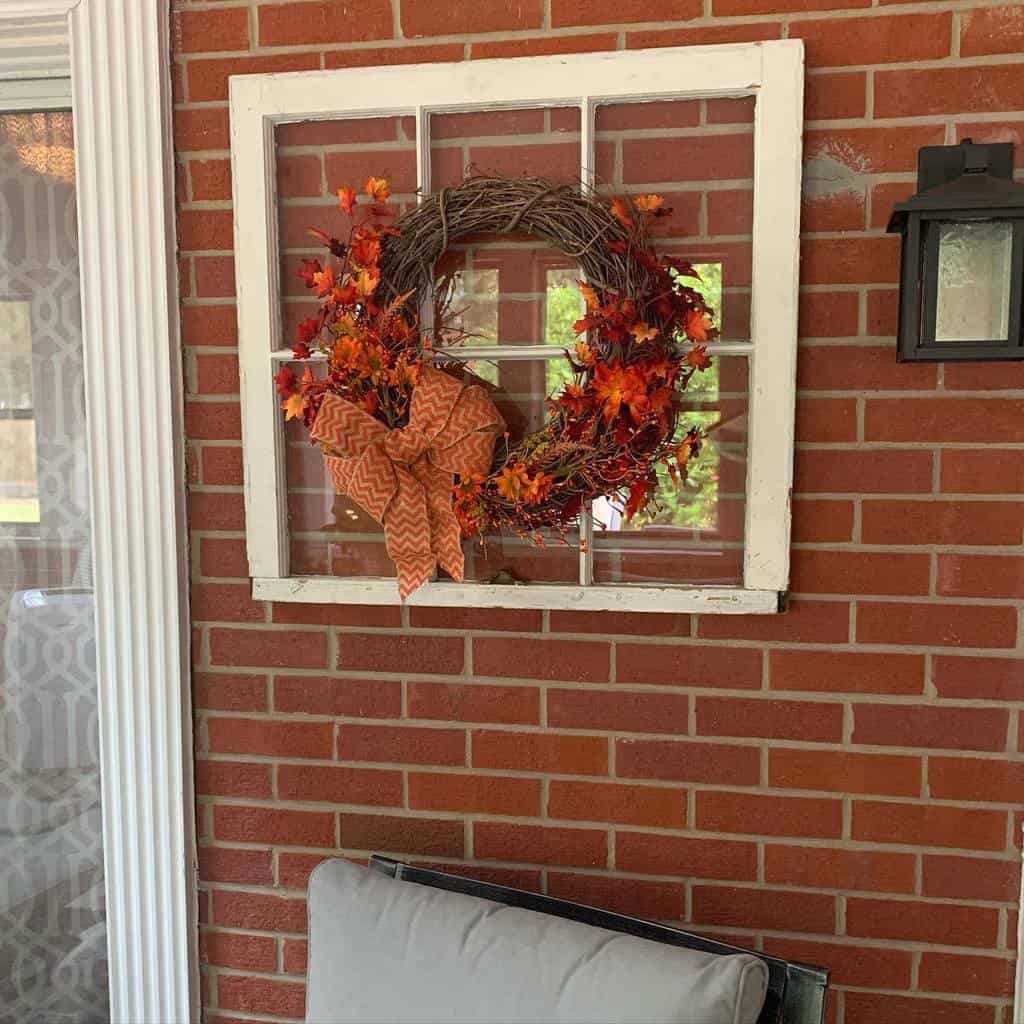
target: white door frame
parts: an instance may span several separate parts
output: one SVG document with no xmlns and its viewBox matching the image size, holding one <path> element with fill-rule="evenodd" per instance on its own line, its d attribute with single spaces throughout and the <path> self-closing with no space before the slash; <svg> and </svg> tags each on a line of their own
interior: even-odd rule
<svg viewBox="0 0 1024 1024">
<path fill-rule="evenodd" d="M 198 1019 L 193 798 L 189 691 L 181 363 L 178 325 L 170 85 L 168 0 L 0 0 L 0 90 L 7 108 L 37 109 L 67 105 L 66 80 L 70 74 L 75 134 L 78 220 L 96 616 L 102 803 L 111 1012 L 113 1022 L 185 1022 Z"/>
</svg>

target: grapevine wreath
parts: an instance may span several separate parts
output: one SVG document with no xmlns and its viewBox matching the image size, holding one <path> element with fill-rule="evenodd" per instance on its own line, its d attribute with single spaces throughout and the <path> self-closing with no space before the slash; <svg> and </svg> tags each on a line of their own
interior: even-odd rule
<svg viewBox="0 0 1024 1024">
<path fill-rule="evenodd" d="M 402 597 L 431 577 L 438 565 L 459 580 L 463 569 L 460 539 L 506 530 L 542 542 L 542 530 L 552 530 L 564 540 L 584 504 L 600 497 L 618 497 L 630 518 L 655 501 L 659 465 L 679 484 L 702 441 L 696 428 L 676 436 L 682 394 L 693 374 L 711 365 L 704 346 L 717 335 L 693 266 L 655 255 L 646 242 L 647 223 L 668 212 L 660 195 L 604 200 L 579 185 L 532 178 L 472 177 L 428 197 L 396 219 L 386 180 L 370 177 L 362 201 L 351 187 L 337 190 L 341 210 L 353 218 L 346 242 L 310 228 L 330 255 L 303 261 L 297 273 L 320 301 L 319 313 L 298 325 L 295 359 L 321 358 L 326 372 L 317 375 L 308 363 L 301 379 L 286 365 L 275 378 L 287 419 L 300 417 L 323 452 L 336 487 L 356 499 L 385 526 L 389 555 L 396 561 Z M 452 306 L 456 274 L 439 269 L 449 245 L 470 235 L 526 233 L 546 241 L 579 264 L 585 313 L 574 325 L 578 341 L 567 354 L 573 379 L 548 399 L 549 413 L 545 426 L 513 443 L 482 381 L 465 386 L 466 370 L 457 360 L 457 345 L 465 339 Z"/>
</svg>

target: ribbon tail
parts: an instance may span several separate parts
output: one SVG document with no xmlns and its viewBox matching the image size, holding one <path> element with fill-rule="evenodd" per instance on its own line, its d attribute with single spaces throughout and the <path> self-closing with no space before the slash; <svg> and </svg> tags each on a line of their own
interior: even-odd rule
<svg viewBox="0 0 1024 1024">
<path fill-rule="evenodd" d="M 397 490 L 383 517 L 387 552 L 396 564 L 400 596 L 404 600 L 420 586 L 430 580 L 437 564 L 431 541 L 431 529 L 425 487 L 405 466 L 396 466 Z"/>
<path fill-rule="evenodd" d="M 435 467 L 426 466 L 425 461 L 413 468 L 423 486 L 430 527 L 431 548 L 436 562 L 455 580 L 461 582 L 464 578 L 464 558 L 458 521 L 452 509 L 453 474 Z"/>
</svg>

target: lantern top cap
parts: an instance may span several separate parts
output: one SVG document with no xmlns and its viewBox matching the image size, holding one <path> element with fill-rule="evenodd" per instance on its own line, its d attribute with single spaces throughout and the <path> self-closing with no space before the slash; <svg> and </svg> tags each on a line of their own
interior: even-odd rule
<svg viewBox="0 0 1024 1024">
<path fill-rule="evenodd" d="M 895 205 L 886 230 L 892 234 L 902 231 L 908 216 L 915 213 L 962 212 L 966 214 L 987 211 L 994 217 L 1024 215 L 1024 186 L 1013 181 L 1013 143 L 976 144 L 969 138 L 954 146 L 923 147 L 919 152 L 918 171 L 918 192 L 907 200 Z"/>
</svg>

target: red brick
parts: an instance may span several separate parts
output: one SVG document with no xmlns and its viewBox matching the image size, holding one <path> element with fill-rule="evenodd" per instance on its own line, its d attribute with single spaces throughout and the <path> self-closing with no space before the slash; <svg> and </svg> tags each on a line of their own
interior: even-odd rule
<svg viewBox="0 0 1024 1024">
<path fill-rule="evenodd" d="M 702 0 L 656 0 L 653 4 L 646 0 L 552 0 L 551 23 L 554 28 L 652 21 L 685 21 L 700 17 L 703 12 Z"/>
<path fill-rule="evenodd" d="M 621 777 L 724 784 L 729 785 L 756 785 L 760 777 L 760 758 L 758 748 L 751 746 L 737 746 L 680 741 L 620 739 L 616 746 L 616 773 Z"/>
<path fill-rule="evenodd" d="M 278 854 L 278 881 L 280 886 L 304 891 L 308 889 L 309 878 L 313 870 L 328 857 L 322 853 L 293 853 L 281 850 Z M 358 858 L 346 858 L 356 860 Z"/>
<path fill-rule="evenodd" d="M 274 623 L 334 626 L 353 626 L 367 628 L 401 627 L 401 609 L 396 606 L 372 606 L 336 604 L 274 603 L 272 613 Z"/>
<path fill-rule="evenodd" d="M 758 835 L 773 835 L 824 838 L 838 838 L 842 832 L 842 805 L 839 799 L 793 797 L 765 794 L 700 791 L 697 795 L 697 827 L 703 830 Z"/>
<path fill-rule="evenodd" d="M 189 175 L 191 183 L 191 198 L 198 201 L 231 199 L 232 194 L 231 169 L 229 160 L 219 159 L 189 161 Z"/>
<path fill-rule="evenodd" d="M 763 22 L 723 24 L 705 26 L 700 29 L 700 39 L 702 44 L 735 43 L 774 39 L 781 38 L 781 24 L 777 22 Z M 667 29 L 655 29 L 626 32 L 626 49 L 661 47 L 681 45 L 692 45 L 694 41 L 694 29 L 689 27 Z"/>
<path fill-rule="evenodd" d="M 409 681 L 407 695 L 408 717 L 456 721 L 508 724 L 540 724 L 540 690 L 534 687 L 451 684 Z"/>
<path fill-rule="evenodd" d="M 520 733 L 492 730 L 477 730 L 472 733 L 472 763 L 475 768 L 487 768 L 567 774 L 605 775 L 608 767 L 608 740 L 602 737 L 557 734 L 549 732 L 541 733 Z"/>
<path fill-rule="evenodd" d="M 344 723 L 339 727 L 338 742 L 338 756 L 340 760 L 355 761 L 389 762 L 399 764 L 428 764 L 456 766 L 465 764 L 465 731 L 456 729 L 425 728 Z"/>
<path fill-rule="evenodd" d="M 683 828 L 686 823 L 686 792 L 680 788 L 618 784 L 556 779 L 551 779 L 546 816 L 556 818 L 669 828 Z"/>
<path fill-rule="evenodd" d="M 555 728 L 583 729 L 622 732 L 685 733 L 688 727 L 689 697 L 680 694 L 567 690 L 549 690 L 547 694 L 547 723 Z"/>
<path fill-rule="evenodd" d="M 963 363 L 951 363 L 948 370 L 944 370 L 944 387 L 950 391 L 965 390 L 977 391 L 1002 390 L 1024 390 L 1024 365 L 1017 362 L 1004 362 L 1002 366 L 992 363 L 981 363 L 965 362 Z"/>
<path fill-rule="evenodd" d="M 896 289 L 878 288 L 869 290 L 867 294 L 867 320 L 866 327 L 868 336 L 880 336 L 894 340 L 897 332 L 898 304 L 898 293 Z M 902 197 L 908 196 L 913 193 L 914 187 L 911 183 Z M 878 215 L 878 209 L 873 198 L 873 215 Z M 908 367 L 914 364 L 900 364 Z M 874 197 L 878 190 L 872 193 Z"/>
<path fill-rule="evenodd" d="M 701 158 L 699 162 L 692 161 L 693 138 L 649 138 L 627 139 L 622 142 L 623 154 L 624 179 L 626 183 L 702 181 L 710 174 L 717 180 L 732 179 L 748 179 L 753 177 L 753 142 L 750 132 L 708 135 L 701 137 Z"/>
<path fill-rule="evenodd" d="M 967 554 L 938 555 L 937 594 L 948 596 L 1000 598 L 1024 598 L 1024 558 L 1011 556 Z"/>
<path fill-rule="evenodd" d="M 253 977 L 219 974 L 216 979 L 217 993 L 217 1004 L 219 1008 L 249 1013 L 269 1013 L 279 1017 L 292 1018 L 301 1018 L 305 1011 L 305 984 L 281 981 L 265 977 Z"/>
<path fill-rule="evenodd" d="M 845 643 L 849 638 L 849 609 L 845 602 L 830 602 L 807 600 L 793 600 L 784 615 L 702 615 L 698 620 L 698 634 L 701 638 L 828 643 Z"/>
<path fill-rule="evenodd" d="M 605 867 L 607 860 L 607 835 L 604 830 L 556 827 L 480 821 L 474 821 L 473 826 L 473 850 L 478 859 L 585 867 Z"/>
<path fill-rule="evenodd" d="M 232 212 L 228 210 L 214 209 L 180 210 L 178 216 L 178 236 L 180 248 L 185 251 L 210 250 L 231 250 L 233 246 Z"/>
<path fill-rule="evenodd" d="M 995 1007 L 991 1005 L 974 1005 L 960 1001 L 955 1002 L 913 997 L 905 997 L 892 994 L 850 991 L 844 996 L 845 1024 L 878 1024 L 882 1021 L 897 1021 L 901 1024 L 995 1024 Z"/>
<path fill-rule="evenodd" d="M 192 584 L 190 594 L 191 612 L 194 621 L 213 621 L 264 622 L 264 605 L 251 599 L 251 587 L 247 584 L 211 583 Z"/>
<path fill-rule="evenodd" d="M 994 946 L 998 927 L 998 911 L 993 908 L 902 900 L 891 900 L 851 897 L 847 903 L 847 933 L 853 936 L 881 939 L 897 939 L 915 942 L 948 944 L 951 937 L 955 938 L 957 945 L 990 948 Z"/>
<path fill-rule="evenodd" d="M 345 633 L 338 638 L 338 669 L 376 672 L 441 674 L 461 674 L 464 662 L 464 642 L 461 637 L 418 635 L 398 635 Z"/>
<path fill-rule="evenodd" d="M 175 53 L 191 53 L 207 51 L 243 50 L 249 47 L 248 24 L 248 9 L 244 7 L 219 7 L 215 10 L 177 10 L 172 16 L 172 48 Z"/>
<path fill-rule="evenodd" d="M 1014 608 L 1004 606 L 876 603 L 860 602 L 857 612 L 857 641 L 863 643 L 884 643 L 913 645 L 1011 648 L 1016 645 L 1017 614 Z"/>
<path fill-rule="evenodd" d="M 508 4 L 487 4 L 467 5 L 459 8 L 456 25 L 452 21 L 452 11 L 437 5 L 428 0 L 405 0 L 402 6 L 401 22 L 404 35 L 408 37 L 418 37 L 450 34 L 454 27 L 460 34 L 511 31 L 542 27 L 543 11 L 541 0 L 516 0 Z"/>
<path fill-rule="evenodd" d="M 185 411 L 185 429 L 187 437 L 197 440 L 241 440 L 241 415 L 239 401 L 218 402 L 186 402 Z"/>
<path fill-rule="evenodd" d="M 801 207 L 801 229 L 804 234 L 843 231 L 860 231 L 865 227 L 866 207 L 865 193 L 862 189 L 843 191 L 830 194 L 813 194 L 808 188 L 803 195 Z"/>
<path fill-rule="evenodd" d="M 214 890 L 213 895 L 213 920 L 217 925 L 255 930 L 303 934 L 307 928 L 306 899 L 285 898 L 269 894 L 238 891 L 224 891 Z"/>
<path fill-rule="evenodd" d="M 863 503 L 863 519 L 862 534 L 864 542 L 875 544 L 919 544 L 1008 545 L 1020 543 L 1024 518 L 1024 504 L 1017 502 L 998 502 L 955 500 L 935 501 L 897 500 L 868 500 Z"/>
<path fill-rule="evenodd" d="M 464 856 L 464 827 L 461 821 L 362 814 L 342 813 L 340 817 L 341 843 L 342 848 L 364 850 L 370 852 L 388 852 L 426 856 L 459 857 Z"/>
<path fill-rule="evenodd" d="M 799 295 L 799 334 L 801 338 L 829 338 L 855 336 L 858 330 L 859 308 L 858 295 L 854 292 L 812 292 Z M 813 348 L 801 349 L 798 365 L 798 386 L 804 388 L 816 385 L 806 383 L 807 361 L 817 358 L 822 371 L 822 379 L 843 389 L 841 374 L 833 361 L 831 353 L 849 350 L 829 347 L 820 349 Z M 708 195 L 709 205 L 718 194 L 714 192 Z"/>
<path fill-rule="evenodd" d="M 240 753 L 252 755 L 297 758 L 330 759 L 333 752 L 333 724 L 329 722 L 311 722 L 277 721 L 265 718 L 212 717 L 207 722 L 209 748 L 212 753 Z"/>
<path fill-rule="evenodd" d="M 986 8 L 964 11 L 961 20 L 960 54 L 965 58 L 989 54 L 1014 54 L 1024 51 L 1024 23 L 1019 5 L 1013 4 L 1003 7 Z"/>
<path fill-rule="evenodd" d="M 832 943 L 768 936 L 764 942 L 765 953 L 799 962 L 827 965 L 831 973 L 830 985 L 880 987 L 894 989 L 909 989 L 911 976 L 912 954 L 909 950 L 889 949 L 877 946 L 857 946 L 845 941 Z"/>
<path fill-rule="evenodd" d="M 844 693 L 922 694 L 924 684 L 924 656 L 914 654 L 878 654 L 861 651 L 827 651 L 792 649 L 788 650 L 772 650 L 769 655 L 770 673 L 770 687 L 775 690 L 788 690 Z"/>
<path fill-rule="evenodd" d="M 693 924 L 793 932 L 813 932 L 831 934 L 835 926 L 835 898 L 830 895 L 766 890 L 762 888 L 749 888 L 694 885 L 692 892 L 692 908 L 691 917 Z"/>
<path fill-rule="evenodd" d="M 1007 996 L 1013 989 L 1014 962 L 1010 957 L 977 956 L 925 951 L 922 956 L 919 977 L 919 986 L 922 990 L 994 997 Z"/>
<path fill-rule="evenodd" d="M 806 121 L 847 119 L 863 117 L 866 111 L 866 72 L 814 73 L 808 75 L 805 81 L 804 106 L 804 116 Z"/>
<path fill-rule="evenodd" d="M 199 306 L 185 305 L 181 311 L 182 319 L 181 326 L 183 343 L 188 346 L 207 345 L 220 345 L 229 346 L 237 344 L 237 313 L 234 305 L 205 305 Z"/>
<path fill-rule="evenodd" d="M 234 848 L 198 846 L 199 880 L 207 882 L 211 881 L 257 885 L 271 885 L 273 881 L 273 855 L 269 849 Z"/>
<path fill-rule="evenodd" d="M 941 488 L 945 493 L 1024 494 L 1024 450 L 987 448 L 980 450 L 943 450 L 941 457 Z"/>
<path fill-rule="evenodd" d="M 283 968 L 285 973 L 305 976 L 308 968 L 308 944 L 305 940 L 285 939 L 283 943 L 283 953 L 282 958 Z"/>
<path fill-rule="evenodd" d="M 852 834 L 854 839 L 885 843 L 899 843 L 918 846 L 934 846 L 984 850 L 1002 850 L 1006 840 L 1006 815 L 1004 811 L 946 806 L 934 803 L 916 804 L 864 800 L 853 802 Z"/>
<path fill-rule="evenodd" d="M 273 687 L 275 712 L 300 713 L 335 717 L 344 716 L 358 718 L 397 718 L 401 716 L 402 695 L 400 682 L 375 679 L 331 679 L 319 677 L 275 675 Z"/>
<path fill-rule="evenodd" d="M 277 942 L 276 937 L 244 934 L 205 929 L 200 932 L 200 958 L 203 963 L 232 968 L 270 973 L 275 973 L 277 965 Z"/>
<path fill-rule="evenodd" d="M 196 708 L 223 711 L 268 711 L 267 698 L 267 683 L 264 676 L 221 673 L 193 672 L 193 703 Z"/>
<path fill-rule="evenodd" d="M 200 571 L 204 576 L 217 577 L 240 577 L 248 575 L 248 568 L 245 541 L 241 539 L 218 537 L 203 537 L 200 541 Z M 206 494 L 203 498 L 225 497 L 222 495 Z M 197 494 L 192 494 L 193 499 L 201 496 Z M 192 523 L 193 527 L 200 528 L 198 524 Z M 244 517 L 241 525 L 244 528 Z"/>
<path fill-rule="evenodd" d="M 371 66 L 442 62 L 463 60 L 465 46 L 461 42 L 429 45 L 410 45 L 388 48 L 355 49 L 346 47 L 339 50 L 327 51 L 324 55 L 324 66 L 329 69 L 334 68 L 356 66 Z"/>
<path fill-rule="evenodd" d="M 926 441 L 941 442 L 960 440 L 977 444 L 983 442 L 1016 442 L 1024 440 L 1024 400 L 993 398 L 944 398 L 925 398 L 871 399 L 866 403 L 865 435 L 868 440 L 897 441 Z"/>
<path fill-rule="evenodd" d="M 210 485 L 218 485 L 241 486 L 243 482 L 242 449 L 235 447 L 207 447 L 202 450 L 202 473 L 203 483 Z"/>
<path fill-rule="evenodd" d="M 875 118 L 935 115 L 946 117 L 957 111 L 993 112 L 1020 109 L 1020 83 L 1024 68 L 1021 64 L 982 65 L 882 71 L 875 73 Z"/>
<path fill-rule="evenodd" d="M 379 806 L 401 806 L 403 802 L 402 772 L 336 766 L 283 764 L 277 767 L 277 796 L 283 800 Z"/>
<path fill-rule="evenodd" d="M 890 745 L 945 749 L 996 751 L 1006 749 L 1007 711 L 997 708 L 969 708 L 880 704 L 859 704 L 854 706 L 854 729 L 852 742 L 875 745 Z"/>
<path fill-rule="evenodd" d="M 977 802 L 1007 803 L 1012 804 L 1019 803 L 1024 790 L 1024 762 L 1007 760 L 1002 757 L 991 759 L 960 757 L 933 757 L 928 760 L 929 792 L 933 798 Z"/>
<path fill-rule="evenodd" d="M 858 345 L 801 346 L 798 362 L 798 388 L 810 390 L 869 391 L 880 390 L 926 390 L 934 387 L 936 378 L 934 364 L 894 364 L 891 346 Z M 817 298 L 817 292 L 801 298 Z M 838 293 L 839 295 L 857 297 L 852 293 Z M 886 453 L 880 451 L 873 451 L 875 457 Z"/>
<path fill-rule="evenodd" d="M 899 242 L 892 236 L 867 237 L 825 238 L 804 239 L 801 246 L 801 279 L 803 284 L 857 284 L 890 283 L 898 281 Z"/>
<path fill-rule="evenodd" d="M 586 682 L 608 682 L 610 668 L 610 650 L 607 643 L 533 638 L 527 643 L 520 639 L 501 637 L 475 637 L 473 641 L 473 671 L 478 676 L 517 677 L 548 680 L 560 680 Z"/>
<path fill-rule="evenodd" d="M 874 186 L 871 190 L 871 227 L 885 229 L 896 203 L 904 201 L 914 194 L 915 188 L 914 182 L 909 180 L 904 182 L 883 183 Z M 869 295 L 868 328 L 868 335 L 881 334 L 888 336 L 896 333 L 896 315 L 898 311 L 898 301 L 891 292 Z M 903 367 L 925 367 L 929 364 L 920 364 L 908 363 L 899 365 Z"/>
<path fill-rule="evenodd" d="M 330 812 L 312 812 L 253 806 L 217 805 L 214 809 L 214 833 L 217 839 L 230 842 L 261 843 L 333 848 L 335 844 L 334 814 Z"/>
<path fill-rule="evenodd" d="M 761 684 L 763 655 L 761 651 L 753 649 L 688 645 L 658 646 L 650 644 L 632 644 L 624 643 L 617 646 L 617 681 L 621 683 L 648 683 L 677 686 L 721 687 L 731 689 L 758 689 Z"/>
<path fill-rule="evenodd" d="M 918 127 L 904 126 L 889 128 L 874 126 L 870 128 L 812 129 L 804 134 L 804 149 L 806 158 L 823 157 L 850 167 L 852 173 L 889 173 L 913 171 L 916 167 L 916 153 L 922 146 L 940 144 L 944 139 L 944 128 L 940 125 Z M 948 19 L 950 15 L 939 16 Z"/>
<path fill-rule="evenodd" d="M 611 50 L 617 49 L 617 36 L 614 32 L 589 35 L 545 36 L 504 40 L 476 40 L 471 43 L 471 59 L 488 59 Z"/>
<path fill-rule="evenodd" d="M 831 67 L 940 59 L 949 55 L 951 50 L 951 15 L 947 12 L 940 14 L 913 14 L 884 17 L 870 16 L 851 18 L 832 18 L 793 22 L 790 26 L 790 37 L 804 39 L 808 67 Z"/>
<path fill-rule="evenodd" d="M 289 71 L 311 71 L 319 67 L 319 53 L 275 53 L 256 56 L 222 57 L 188 61 L 188 99 L 195 103 L 227 99 L 227 80 L 233 75 L 265 75 Z"/>
<path fill-rule="evenodd" d="M 197 285 L 197 295 L 204 298 L 231 298 L 235 296 L 236 287 L 233 256 L 197 256 L 194 260 Z"/>
<path fill-rule="evenodd" d="M 502 630 L 521 632 L 540 632 L 542 627 L 542 611 L 533 609 L 508 609 L 461 607 L 440 608 L 412 606 L 410 610 L 410 624 L 412 628 L 475 630 L 492 632 Z"/>
<path fill-rule="evenodd" d="M 1019 874 L 1019 857 L 998 859 L 926 854 L 922 859 L 922 892 L 925 896 L 963 900 L 982 900 L 1009 903 L 1016 901 L 1020 883 Z"/>
<path fill-rule="evenodd" d="M 920 758 L 908 756 L 865 754 L 843 751 L 796 749 L 773 747 L 769 752 L 769 784 L 781 788 L 834 791 L 840 793 L 860 793 L 915 797 L 922 793 L 922 770 Z"/>
<path fill-rule="evenodd" d="M 208 107 L 174 111 L 174 140 L 176 153 L 216 150 L 227 151 L 230 145 L 228 112 L 226 107 Z"/>
<path fill-rule="evenodd" d="M 853 524 L 853 502 L 849 501 L 803 499 L 796 495 L 793 504 L 792 539 L 794 543 L 835 542 L 847 541 L 852 538 Z"/>
<path fill-rule="evenodd" d="M 277 186 L 279 196 L 283 198 L 304 197 L 317 197 L 323 194 L 323 166 L 319 156 L 311 154 L 299 154 L 295 155 L 279 155 L 277 161 Z"/>
<path fill-rule="evenodd" d="M 351 0 L 320 0 L 320 2 L 267 4 L 259 7 L 259 46 L 322 45 L 326 40 L 335 43 L 358 42 L 389 38 L 393 35 L 391 7 L 387 5 L 378 5 L 372 8 L 352 5 Z"/>
<path fill-rule="evenodd" d="M 619 870 L 693 878 L 707 878 L 740 881 L 753 881 L 757 876 L 757 848 L 755 843 L 674 835 L 655 835 L 648 833 L 635 833 L 619 830 L 616 834 L 616 865 Z"/>
<path fill-rule="evenodd" d="M 844 890 L 864 890 L 875 892 L 913 893 L 915 888 L 916 859 L 913 854 L 894 853 L 881 851 L 774 845 L 768 844 L 765 849 L 765 879 L 768 884 Z"/>
<path fill-rule="evenodd" d="M 934 659 L 933 678 L 937 693 L 942 697 L 955 698 L 1024 701 L 1024 660 L 1016 657 L 1004 658 L 939 656 Z"/>
<path fill-rule="evenodd" d="M 409 807 L 416 810 L 447 811 L 537 817 L 541 810 L 541 784 L 539 779 L 519 778 L 502 778 L 491 775 L 443 773 L 410 772 L 408 779 Z"/>
<path fill-rule="evenodd" d="M 212 761 L 200 758 L 195 762 L 196 790 L 198 794 L 257 799 L 271 799 L 272 795 L 271 765 L 267 764 L 258 764 L 242 762 Z"/>
<path fill-rule="evenodd" d="M 797 442 L 811 442 L 828 443 L 853 441 L 857 439 L 857 408 L 855 399 L 799 398 L 796 403 L 796 416 L 795 433 Z"/>
<path fill-rule="evenodd" d="M 744 736 L 777 739 L 790 739 L 814 742 L 840 742 L 843 734 L 843 709 L 841 705 L 833 703 L 728 697 L 712 697 L 698 696 L 696 700 L 696 730 L 698 735 L 723 736 Z"/>
<path fill-rule="evenodd" d="M 655 920 L 682 920 L 684 916 L 684 887 L 677 882 L 670 882 L 551 871 L 548 875 L 547 894 L 555 898 L 566 899 L 609 910 L 615 913 Z"/>
<path fill-rule="evenodd" d="M 928 593 L 930 582 L 930 556 L 926 554 L 895 554 L 854 551 L 835 551 L 799 549 L 792 552 L 791 573 L 791 590 L 801 594 L 862 594 L 922 595 Z"/>
<path fill-rule="evenodd" d="M 641 612 L 603 612 L 598 615 L 590 612 L 550 610 L 549 629 L 551 633 L 598 633 L 604 636 L 619 635 L 640 635 L 662 637 L 688 637 L 691 633 L 690 615 L 681 614 L 653 614 Z"/>
</svg>

